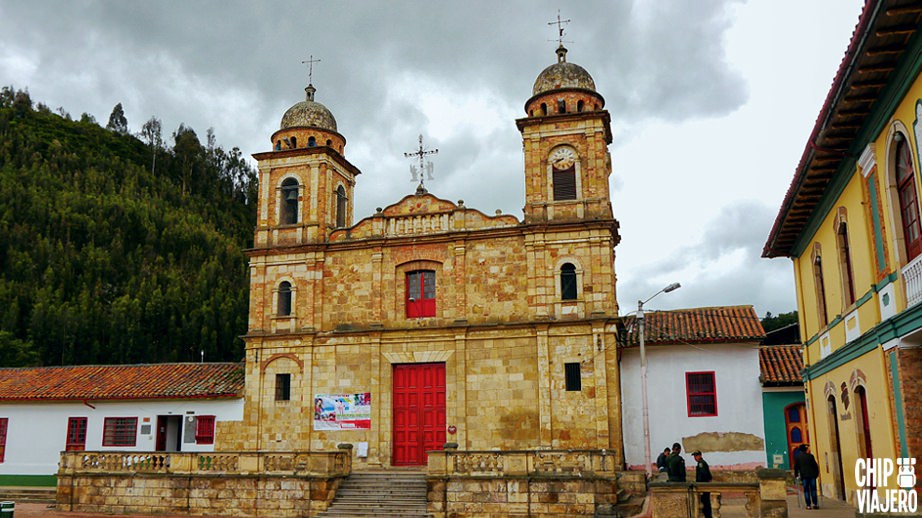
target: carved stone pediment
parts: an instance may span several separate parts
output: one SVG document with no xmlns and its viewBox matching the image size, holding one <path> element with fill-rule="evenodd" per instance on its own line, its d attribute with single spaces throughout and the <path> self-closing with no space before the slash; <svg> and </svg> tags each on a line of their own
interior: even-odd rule
<svg viewBox="0 0 922 518">
<path fill-rule="evenodd" d="M 457 204 L 426 193 L 409 195 L 398 202 L 383 209 L 379 209 L 373 216 L 365 218 L 351 228 L 335 231 L 330 238 L 330 242 L 335 242 L 384 237 L 396 237 L 416 235 L 425 235 L 493 228 L 504 228 L 517 226 L 521 223 L 516 217 L 509 215 L 488 216 L 478 210 L 466 208 L 460 200 Z"/>
</svg>

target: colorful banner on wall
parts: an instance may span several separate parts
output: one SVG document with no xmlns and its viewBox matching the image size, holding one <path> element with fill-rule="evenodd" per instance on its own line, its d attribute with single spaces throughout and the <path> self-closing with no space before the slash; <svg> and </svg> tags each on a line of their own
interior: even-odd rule
<svg viewBox="0 0 922 518">
<path fill-rule="evenodd" d="M 314 400 L 314 430 L 367 430 L 371 428 L 371 393 L 361 393 L 359 394 L 316 394 Z"/>
</svg>

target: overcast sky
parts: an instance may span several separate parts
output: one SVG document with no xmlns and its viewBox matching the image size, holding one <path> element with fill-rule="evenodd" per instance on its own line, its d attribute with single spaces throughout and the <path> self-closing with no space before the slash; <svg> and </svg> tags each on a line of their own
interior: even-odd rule
<svg viewBox="0 0 922 518">
<path fill-rule="evenodd" d="M 617 289 L 621 315 L 636 310 L 637 303 L 671 282 L 682 282 L 683 289 L 659 296 L 645 307 L 652 309 L 752 304 L 760 315 L 796 310 L 791 261 L 760 259 L 760 253 L 860 14 L 862 0 L 607 0 L 572 2 L 467 0 L 463 2 L 385 1 L 297 2 L 209 1 L 124 2 L 0 0 L 0 83 L 29 91 L 33 99 L 78 118 L 86 111 L 104 126 L 114 105 L 121 102 L 133 132 L 152 116 L 162 119 L 165 137 L 183 122 L 203 137 L 210 126 L 223 148 L 239 147 L 246 155 L 271 150 L 270 138 L 287 108 L 303 99 L 309 71 L 301 62 L 313 54 L 316 99 L 331 110 L 346 141 L 345 156 L 361 170 L 355 193 L 356 221 L 414 191 L 404 153 L 415 150 L 419 133 L 433 149 L 436 179 L 426 184 L 432 194 L 492 214 L 498 209 L 521 218 L 524 196 L 522 142 L 516 126 L 540 70 L 555 62 L 557 8 L 570 23 L 566 26 L 567 59 L 590 71 L 611 115 L 613 130 L 611 187 L 615 217 L 620 221 L 622 239 L 616 250 Z"/>
</svg>

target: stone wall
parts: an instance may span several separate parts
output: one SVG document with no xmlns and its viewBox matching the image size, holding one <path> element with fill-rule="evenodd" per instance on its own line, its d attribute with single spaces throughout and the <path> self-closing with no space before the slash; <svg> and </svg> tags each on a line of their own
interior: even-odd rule
<svg viewBox="0 0 922 518">
<path fill-rule="evenodd" d="M 456 477 L 450 478 L 428 477 L 429 514 L 437 518 L 450 516 L 454 518 L 475 517 L 529 517 L 596 516 L 598 510 L 607 509 L 617 503 L 617 484 L 614 477 L 579 478 L 562 474 L 543 477 L 467 478 Z"/>
<path fill-rule="evenodd" d="M 788 512 L 786 497 L 786 472 L 782 470 L 763 469 L 756 471 L 755 480 L 742 482 L 716 481 L 723 477 L 715 477 L 715 481 L 706 483 L 653 481 L 650 485 L 650 493 L 652 518 L 697 518 L 701 516 L 700 505 L 700 495 L 705 492 L 709 494 L 715 516 L 721 516 L 722 495 L 731 495 L 736 498 L 742 496 L 745 501 L 744 510 L 748 518 L 787 518 Z"/>
<path fill-rule="evenodd" d="M 903 419 L 906 424 L 907 451 L 909 456 L 918 459 L 922 459 L 922 376 L 918 375 L 922 372 L 922 347 L 914 348 L 901 348 L 898 352 L 900 387 L 905 414 Z M 922 488 L 922 477 L 918 477 L 916 488 Z"/>
<path fill-rule="evenodd" d="M 449 450 L 429 453 L 427 473 L 428 491 L 428 512 L 435 517 L 503 517 L 605 516 L 618 501 L 618 477 L 616 457 L 613 451 L 601 450 L 467 451 Z"/>
<path fill-rule="evenodd" d="M 340 483 L 340 478 L 333 479 L 295 476 L 221 475 L 125 474 L 77 474 L 58 476 L 57 510 L 113 514 L 139 513 L 148 514 L 178 514 L 245 517 L 256 516 L 291 517 L 314 516 L 328 507 Z"/>
<path fill-rule="evenodd" d="M 620 452 L 620 396 L 614 324 L 606 318 L 595 321 L 554 322 L 537 325 L 501 326 L 463 326 L 431 329 L 305 334 L 296 339 L 265 339 L 247 352 L 246 408 L 243 420 L 221 428 L 215 450 L 292 451 L 334 450 L 339 443 L 368 443 L 368 458 L 354 458 L 358 468 L 391 464 L 393 448 L 393 365 L 427 362 L 446 364 L 446 424 L 456 431 L 446 439 L 470 450 L 515 450 L 543 448 L 607 449 Z M 313 398 L 315 394 L 371 393 L 371 430 L 313 430 Z M 291 400 L 278 402 L 274 397 L 275 377 L 280 373 L 291 373 Z M 565 363 L 580 363 L 581 388 L 577 391 L 566 391 Z"/>
<path fill-rule="evenodd" d="M 341 480 L 351 472 L 350 454 L 342 452 L 291 453 L 283 454 L 232 453 L 215 454 L 176 453 L 63 452 L 58 475 L 57 510 L 102 513 L 178 514 L 245 517 L 254 516 L 292 517 L 313 516 L 329 507 Z"/>
</svg>

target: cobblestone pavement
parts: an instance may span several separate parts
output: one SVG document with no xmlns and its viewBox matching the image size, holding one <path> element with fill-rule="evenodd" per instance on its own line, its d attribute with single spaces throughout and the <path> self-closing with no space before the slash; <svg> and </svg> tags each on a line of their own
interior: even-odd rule
<svg viewBox="0 0 922 518">
<path fill-rule="evenodd" d="M 820 509 L 814 510 L 808 510 L 798 505 L 798 496 L 790 491 L 787 498 L 789 514 L 789 518 L 856 518 L 855 508 L 843 502 L 827 498 L 821 498 Z M 37 518 L 41 517 L 54 518 L 97 518 L 104 517 L 113 518 L 112 514 L 55 511 L 53 506 L 46 504 L 39 504 L 21 503 L 15 505 L 15 518 Z M 189 518 L 189 515 L 156 515 L 157 518 Z M 116 515 L 127 518 L 151 518 L 152 515 Z M 728 506 L 726 515 L 733 515 L 732 506 Z"/>
<path fill-rule="evenodd" d="M 138 514 L 124 515 L 117 515 L 97 513 L 67 512 L 53 510 L 55 506 L 47 504 L 25 503 L 17 503 L 15 507 L 14 514 L 15 518 L 37 518 L 41 517 L 54 518 L 98 518 L 102 517 L 113 518 L 113 516 L 117 516 L 121 518 L 150 518 L 154 516 L 157 518 L 190 518 L 189 515 L 142 515 Z M 210 517 L 197 517 L 195 518 L 208 518 Z"/>
<path fill-rule="evenodd" d="M 808 510 L 804 508 L 802 501 L 798 506 L 798 495 L 789 493 L 787 498 L 789 514 L 789 518 L 853 518 L 857 515 L 855 508 L 844 502 L 828 498 L 820 497 L 820 509 Z"/>
</svg>

